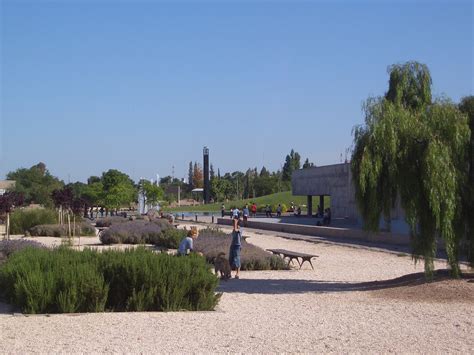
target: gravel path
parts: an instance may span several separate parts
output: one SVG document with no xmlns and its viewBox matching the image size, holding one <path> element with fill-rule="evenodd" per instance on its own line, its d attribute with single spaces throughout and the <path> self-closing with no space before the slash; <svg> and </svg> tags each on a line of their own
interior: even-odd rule
<svg viewBox="0 0 474 355">
<path fill-rule="evenodd" d="M 279 352 L 434 353 L 474 353 L 474 343 L 474 289 L 473 280 L 449 280 L 428 284 L 375 289 L 367 287 L 367 282 L 391 279 L 423 270 L 423 264 L 415 265 L 410 257 L 382 252 L 321 243 L 317 244 L 248 232 L 248 241 L 264 248 L 281 248 L 317 254 L 314 271 L 306 265 L 302 270 L 243 272 L 240 280 L 233 279 L 221 284 L 222 298 L 215 312 L 143 313 L 116 313 L 38 316 L 11 315 L 6 304 L 0 305 L 0 353 L 98 352 L 103 353 L 128 352 L 132 353 L 195 352 Z M 436 298 L 432 290 L 445 292 L 449 297 Z M 445 263 L 437 261 L 436 268 L 446 268 Z M 425 297 L 416 297 L 421 292 Z"/>
</svg>

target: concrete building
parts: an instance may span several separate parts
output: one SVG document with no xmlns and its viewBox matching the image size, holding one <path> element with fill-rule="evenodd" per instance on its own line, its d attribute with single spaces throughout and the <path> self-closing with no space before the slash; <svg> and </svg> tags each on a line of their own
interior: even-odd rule
<svg viewBox="0 0 474 355">
<path fill-rule="evenodd" d="M 0 195 L 2 195 L 8 190 L 10 190 L 14 188 L 15 186 L 15 181 L 13 180 L 0 180 Z"/>
<path fill-rule="evenodd" d="M 313 203 L 313 196 L 319 197 L 319 205 L 324 211 L 324 196 L 330 196 L 331 214 L 333 219 L 344 219 L 346 223 L 359 227 L 361 227 L 363 222 L 360 214 L 358 211 L 355 196 L 355 192 L 352 180 L 352 176 L 350 167 L 350 163 L 338 164 L 302 169 L 293 172 L 292 177 L 292 194 L 298 196 L 307 196 L 307 201 L 308 215 L 312 215 L 315 210 Z M 405 221 L 405 215 L 403 210 L 398 203 L 391 213 L 390 227 L 392 232 L 401 233 L 408 233 L 408 226 Z M 381 228 L 387 228 L 385 221 L 381 220 Z"/>
</svg>

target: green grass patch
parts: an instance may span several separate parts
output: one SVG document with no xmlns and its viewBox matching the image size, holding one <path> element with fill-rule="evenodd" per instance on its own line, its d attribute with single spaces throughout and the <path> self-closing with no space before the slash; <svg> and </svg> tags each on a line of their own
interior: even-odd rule
<svg viewBox="0 0 474 355">
<path fill-rule="evenodd" d="M 280 204 L 284 204 L 289 208 L 292 202 L 296 205 L 306 206 L 307 202 L 307 196 L 296 196 L 292 195 L 291 191 L 286 191 L 250 199 L 237 200 L 226 202 L 224 204 L 227 210 L 233 207 L 237 207 L 241 208 L 246 204 L 256 203 L 258 207 L 269 204 L 269 205 L 274 206 Z M 175 212 L 185 211 L 186 212 L 219 212 L 221 209 L 222 202 L 212 204 L 193 206 L 184 206 L 173 208 L 165 208 L 166 211 Z M 316 209 L 319 203 L 319 197 L 313 197 L 313 212 L 316 212 Z M 325 208 L 330 207 L 330 197 L 325 195 L 324 200 Z M 302 211 L 306 211 L 306 207 L 302 207 Z"/>
</svg>

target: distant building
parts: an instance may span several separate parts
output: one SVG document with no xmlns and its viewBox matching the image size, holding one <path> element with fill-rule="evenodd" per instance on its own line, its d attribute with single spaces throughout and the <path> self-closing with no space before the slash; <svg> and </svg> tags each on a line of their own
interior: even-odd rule
<svg viewBox="0 0 474 355">
<path fill-rule="evenodd" d="M 356 203 L 354 186 L 352 181 L 352 177 L 350 163 L 338 164 L 301 169 L 293 172 L 292 177 L 292 194 L 298 196 L 307 196 L 307 203 L 308 215 L 312 215 L 314 211 L 317 212 L 317 206 L 313 206 L 313 196 L 319 196 L 319 204 L 322 210 L 328 206 L 324 206 L 324 196 L 330 196 L 331 217 L 344 219 L 349 223 L 356 226 L 362 226 L 363 222 Z M 405 220 L 405 214 L 399 203 L 391 210 L 391 216 L 390 227 L 392 232 L 401 233 L 408 233 L 408 226 Z M 380 226 L 385 229 L 385 223 L 382 219 Z"/>
<path fill-rule="evenodd" d="M 15 186 L 15 181 L 13 180 L 0 180 L 0 195 L 2 195 L 8 190 L 10 190 L 14 188 Z"/>
</svg>

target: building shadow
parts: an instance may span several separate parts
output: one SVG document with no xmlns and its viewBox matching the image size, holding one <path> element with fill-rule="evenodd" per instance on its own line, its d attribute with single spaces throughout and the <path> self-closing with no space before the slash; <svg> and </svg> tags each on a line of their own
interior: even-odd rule
<svg viewBox="0 0 474 355">
<path fill-rule="evenodd" d="M 397 278 L 380 281 L 360 282 L 323 281 L 299 279 L 234 279 L 220 282 L 218 292 L 231 293 L 264 294 L 291 294 L 314 293 L 329 293 L 359 291 L 369 291 L 406 286 L 414 286 L 429 282 L 438 282 L 450 278 L 449 270 L 437 270 L 433 281 L 427 281 L 423 272 L 408 274 Z M 465 274 L 461 277 L 469 281 L 474 280 L 474 274 Z"/>
</svg>

